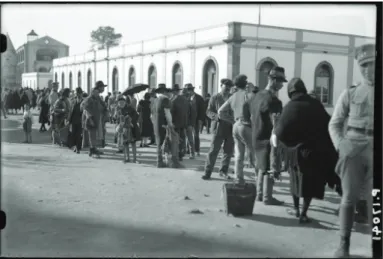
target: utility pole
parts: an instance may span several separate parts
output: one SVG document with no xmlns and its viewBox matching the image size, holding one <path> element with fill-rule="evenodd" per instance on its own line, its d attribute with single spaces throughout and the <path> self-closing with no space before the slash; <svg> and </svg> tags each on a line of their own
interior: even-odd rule
<svg viewBox="0 0 383 259">
<path fill-rule="evenodd" d="M 259 76 L 258 65 L 258 52 L 259 34 L 259 28 L 261 24 L 261 4 L 259 4 L 258 22 L 256 33 L 256 44 L 255 59 L 256 64 L 255 62 L 256 69 L 255 67 L 256 73 L 256 85 L 260 86 L 259 85 L 259 81 L 258 74 Z"/>
</svg>

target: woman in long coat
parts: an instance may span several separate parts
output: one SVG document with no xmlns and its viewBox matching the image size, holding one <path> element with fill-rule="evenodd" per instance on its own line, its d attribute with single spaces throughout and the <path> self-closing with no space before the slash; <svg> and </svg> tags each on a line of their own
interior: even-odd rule
<svg viewBox="0 0 383 259">
<path fill-rule="evenodd" d="M 142 140 L 141 141 L 140 147 L 148 147 L 148 145 L 147 140 L 154 134 L 153 129 L 153 125 L 151 119 L 150 97 L 151 97 L 150 93 L 145 93 L 144 98 L 145 99 L 140 101 L 137 107 L 137 111 L 139 115 L 139 121 L 141 133 Z"/>
<path fill-rule="evenodd" d="M 293 78 L 288 84 L 288 94 L 290 101 L 284 108 L 275 129 L 274 133 L 285 148 L 285 157 L 290 178 L 290 187 L 295 209 L 287 212 L 299 218 L 300 223 L 308 223 L 307 211 L 310 205 L 312 198 L 323 199 L 325 191 L 325 185 L 334 179 L 335 171 L 335 167 L 337 160 L 337 153 L 331 141 L 328 130 L 328 125 L 330 117 L 319 100 L 317 100 L 308 95 L 306 88 L 303 82 L 300 78 Z M 299 197 L 304 199 L 302 212 L 299 211 Z"/>
<path fill-rule="evenodd" d="M 81 107 L 83 111 L 82 118 L 82 124 L 84 132 L 83 143 L 83 148 L 87 148 L 87 143 L 89 143 L 90 149 L 89 156 L 95 155 L 98 156 L 103 153 L 96 149 L 97 143 L 97 136 L 103 135 L 103 130 L 101 126 L 102 125 L 101 120 L 101 115 L 102 111 L 100 110 L 100 106 L 99 102 L 100 102 L 99 94 L 100 94 L 99 90 L 95 86 L 92 90 L 91 94 L 82 102 Z"/>
</svg>

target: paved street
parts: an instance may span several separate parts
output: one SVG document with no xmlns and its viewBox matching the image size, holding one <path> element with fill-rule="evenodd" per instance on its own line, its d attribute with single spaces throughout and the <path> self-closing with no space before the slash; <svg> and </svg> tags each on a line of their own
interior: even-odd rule
<svg viewBox="0 0 383 259">
<path fill-rule="evenodd" d="M 104 256 L 120 257 L 143 256 L 170 257 L 185 257 L 193 255 L 200 257 L 331 257 L 338 244 L 338 221 L 335 211 L 339 203 L 337 194 L 329 190 L 324 201 L 314 200 L 308 214 L 314 220 L 311 224 L 301 225 L 284 211 L 293 204 L 289 193 L 288 174 L 284 174 L 282 182 L 276 182 L 275 193 L 276 198 L 286 201 L 287 205 L 282 207 L 266 206 L 256 202 L 252 217 L 235 218 L 224 213 L 221 193 L 223 181 L 215 173 L 212 181 L 202 181 L 200 177 L 209 143 L 209 135 L 203 134 L 201 157 L 194 160 L 185 159 L 186 170 L 155 168 L 154 148 L 138 148 L 140 164 L 122 164 L 122 154 L 116 154 L 112 142 L 113 125 L 108 125 L 108 146 L 102 159 L 92 159 L 85 153 L 78 155 L 66 148 L 51 147 L 49 133 L 38 133 L 39 124 L 35 123 L 32 135 L 34 144 L 20 144 L 25 139 L 21 127 L 21 115 L 10 115 L 8 120 L 2 119 L 2 153 L 1 202 L 2 208 L 7 214 L 7 228 L 2 231 L 1 256 L 99 257 Z M 356 257 L 371 257 L 370 238 L 364 226 L 356 225 L 352 240 L 351 253 Z M 199 209 L 203 214 L 190 214 L 193 209 Z M 184 200 L 185 195 L 191 200 Z"/>
</svg>

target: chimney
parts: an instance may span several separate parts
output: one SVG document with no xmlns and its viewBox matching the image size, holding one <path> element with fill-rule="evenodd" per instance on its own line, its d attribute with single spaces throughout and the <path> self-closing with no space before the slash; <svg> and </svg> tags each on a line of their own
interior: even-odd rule
<svg viewBox="0 0 383 259">
<path fill-rule="evenodd" d="M 27 36 L 27 42 L 33 41 L 37 39 L 38 37 L 38 36 L 34 31 L 33 29 Z"/>
</svg>

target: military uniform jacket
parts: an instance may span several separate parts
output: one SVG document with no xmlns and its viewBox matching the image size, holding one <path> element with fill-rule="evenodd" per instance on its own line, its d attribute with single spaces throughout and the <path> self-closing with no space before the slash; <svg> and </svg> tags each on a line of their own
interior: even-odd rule
<svg viewBox="0 0 383 259">
<path fill-rule="evenodd" d="M 218 110 L 225 102 L 226 101 L 222 93 L 218 93 L 214 95 L 213 95 L 210 100 L 207 108 L 206 115 L 212 120 L 211 124 L 211 128 L 212 132 L 218 128 L 219 122 Z M 228 119 L 222 118 L 223 122 L 224 121 L 228 123 L 224 123 L 231 126 L 231 123 L 228 122 L 233 120 L 233 119 L 231 110 L 230 109 Z"/>
<path fill-rule="evenodd" d="M 334 145 L 338 151 L 341 142 L 344 137 L 344 126 L 348 127 L 367 130 L 373 130 L 374 126 L 374 116 L 373 112 L 374 106 L 374 87 L 370 86 L 365 83 L 363 83 L 356 86 L 351 86 L 342 92 L 335 106 L 329 125 L 329 132 Z M 368 138 L 365 136 L 361 135 L 360 138 Z M 347 122 L 347 125 L 343 125 Z"/>
</svg>

